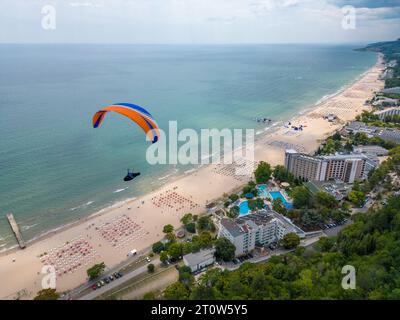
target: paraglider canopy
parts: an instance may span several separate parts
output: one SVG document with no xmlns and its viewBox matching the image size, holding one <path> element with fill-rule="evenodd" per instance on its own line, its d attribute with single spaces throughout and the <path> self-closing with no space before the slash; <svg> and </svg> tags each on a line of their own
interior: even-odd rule
<svg viewBox="0 0 400 320">
<path fill-rule="evenodd" d="M 118 113 L 127 117 L 143 129 L 143 130 L 152 142 L 153 144 L 159 140 L 160 135 L 158 126 L 152 115 L 144 108 L 134 104 L 128 103 L 117 103 L 103 108 L 94 114 L 92 121 L 94 128 L 97 128 L 102 122 L 107 112 L 112 111 Z"/>
</svg>

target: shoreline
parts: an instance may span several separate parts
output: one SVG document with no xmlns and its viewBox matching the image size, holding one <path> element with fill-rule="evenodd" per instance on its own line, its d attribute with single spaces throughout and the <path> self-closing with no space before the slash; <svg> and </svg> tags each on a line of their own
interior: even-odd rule
<svg viewBox="0 0 400 320">
<path fill-rule="evenodd" d="M 119 214 L 126 214 L 137 220 L 143 219 L 141 223 L 146 229 L 162 226 L 157 224 L 162 221 L 178 225 L 181 212 L 175 213 L 159 209 L 151 205 L 151 200 L 172 186 L 187 198 L 193 199 L 198 205 L 192 212 L 205 212 L 205 204 L 221 197 L 222 193 L 237 188 L 247 182 L 235 180 L 232 176 L 216 173 L 216 164 L 201 165 L 187 173 L 183 172 L 176 176 L 168 179 L 154 190 L 139 196 L 119 201 L 114 204 L 67 224 L 48 231 L 27 242 L 28 248 L 22 251 L 16 248 L 11 248 L 0 252 L 0 275 L 3 270 L 2 264 L 6 264 L 4 272 L 11 272 L 10 256 L 16 255 L 19 268 L 26 269 L 30 262 L 36 262 L 32 265 L 41 266 L 37 253 L 43 252 L 50 246 L 54 247 L 77 235 L 87 234 L 87 239 L 96 244 L 96 248 L 109 267 L 120 263 L 126 252 L 122 253 L 114 252 L 111 246 L 107 247 L 107 242 L 100 238 L 95 230 L 83 227 L 89 222 L 98 225 L 108 218 L 113 219 Z M 368 76 L 374 77 L 381 65 L 382 57 L 378 53 L 376 64 L 355 79 L 324 99 L 325 95 L 313 105 L 303 108 L 292 116 L 288 122 L 305 122 L 311 124 L 304 130 L 311 142 L 305 144 L 310 150 L 329 132 L 336 130 L 337 123 L 324 134 L 321 129 L 327 129 L 326 121 L 319 118 L 314 121 L 311 115 L 321 109 L 332 108 L 329 104 L 359 85 Z M 262 133 L 255 136 L 255 159 L 263 159 L 274 165 L 282 162 L 282 148 L 267 144 L 276 141 L 298 144 L 302 134 L 298 132 L 292 135 L 291 130 L 283 126 L 284 120 L 263 129 Z M 76 272 L 60 280 L 64 289 L 75 287 L 84 280 L 84 272 Z M 366 109 L 364 106 L 359 104 L 370 91 L 359 89 L 361 98 L 352 98 L 350 91 L 348 100 L 358 99 L 355 103 L 359 109 L 351 110 L 357 114 Z M 161 229 L 152 232 L 148 231 L 149 238 L 140 243 L 144 247 L 162 238 Z M 33 272 L 25 271 L 28 278 L 36 280 L 28 287 L 28 291 L 38 286 L 38 271 Z M 18 291 L 13 289 L 3 291 L 0 287 L 0 296 L 8 297 Z M 6 282 L 12 287 L 18 288 L 21 284 L 15 284 L 7 278 Z M 213 187 L 216 190 L 207 190 L 207 184 L 215 183 Z M 307 134 L 312 125 L 316 126 L 315 132 Z M 372 79 L 373 84 L 378 86 L 379 79 Z M 140 250 L 138 243 L 132 242 L 135 247 Z M 197 185 L 193 186 L 193 180 L 199 180 Z M 129 211 L 133 206 L 137 206 L 137 210 Z M 217 181 L 208 181 L 207 176 Z M 198 179 L 200 170 L 203 178 Z M 353 89 L 355 96 L 358 89 Z M 204 187 L 201 195 L 200 187 Z M 10 273 L 10 278 L 15 278 Z M 188 212 L 188 208 L 182 211 Z M 21 283 L 23 287 L 28 285 Z M 266 143 L 269 148 L 265 148 Z M 67 282 L 67 278 L 72 280 Z"/>
<path fill-rule="evenodd" d="M 26 241 L 27 245 L 35 244 L 36 242 L 44 240 L 51 236 L 69 229 L 72 228 L 78 224 L 86 222 L 91 219 L 101 215 L 109 211 L 123 206 L 135 200 L 139 200 L 147 194 L 154 192 L 159 189 L 161 189 L 166 185 L 189 175 L 193 174 L 206 165 L 199 164 L 194 168 L 182 172 L 175 176 L 174 173 L 169 173 L 165 176 L 158 178 L 159 182 L 165 180 L 165 183 L 161 184 L 151 191 L 148 191 L 143 194 L 117 201 L 98 210 L 76 219 L 76 220 L 63 224 L 49 230 L 45 230 L 34 237 Z M 297 118 L 311 112 L 325 102 L 337 96 L 353 85 L 369 72 L 376 64 L 364 72 L 348 83 L 344 85 L 336 91 L 334 93 L 325 95 L 312 105 L 304 106 L 301 110 L 296 112 L 286 120 L 279 120 L 273 123 L 269 126 L 263 128 L 261 132 L 256 130 L 254 143 L 263 139 L 268 135 L 272 134 L 280 129 L 283 124 L 288 121 L 293 122 Z M 13 246 L 4 248 L 0 247 L 0 257 L 19 250 L 18 244 L 14 244 Z M 381 55 L 379 52 L 377 55 L 377 61 Z"/>
<path fill-rule="evenodd" d="M 114 203 L 106 205 L 102 208 L 90 213 L 88 213 L 72 221 L 65 223 L 53 228 L 41 232 L 32 238 L 26 241 L 26 245 L 32 245 L 39 241 L 44 240 L 51 236 L 69 229 L 72 228 L 78 224 L 86 222 L 91 219 L 103 214 L 111 210 L 115 209 L 146 196 L 148 194 L 163 188 L 166 185 L 187 176 L 195 173 L 203 167 L 205 166 L 209 166 L 209 164 L 204 165 L 200 164 L 194 168 L 181 172 L 177 175 L 173 174 L 177 172 L 167 173 L 158 179 L 159 182 L 165 180 L 165 182 L 157 186 L 152 190 L 139 195 L 115 201 Z M 353 85 L 369 72 L 376 64 L 381 56 L 384 57 L 379 53 L 377 53 L 377 61 L 374 66 L 359 75 L 353 80 L 343 86 L 333 93 L 325 95 L 318 100 L 313 104 L 302 107 L 287 119 L 278 120 L 269 126 L 255 130 L 255 143 L 263 139 L 268 135 L 272 134 L 280 129 L 281 126 L 288 121 L 293 122 L 297 118 L 307 114 L 317 108 L 326 101 L 332 99 Z M 8 247 L 6 243 L 2 246 L 0 246 L 0 257 L 19 250 L 18 243 Z M 8 236 L 14 238 L 13 234 Z"/>
</svg>

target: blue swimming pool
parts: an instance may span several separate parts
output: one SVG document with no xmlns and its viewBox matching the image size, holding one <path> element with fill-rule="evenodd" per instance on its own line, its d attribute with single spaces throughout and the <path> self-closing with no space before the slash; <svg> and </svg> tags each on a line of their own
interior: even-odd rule
<svg viewBox="0 0 400 320">
<path fill-rule="evenodd" d="M 248 201 L 242 201 L 239 205 L 239 216 L 242 216 L 248 214 L 250 210 L 248 205 Z"/>
<path fill-rule="evenodd" d="M 284 197 L 280 191 L 273 191 L 269 192 L 269 193 L 273 200 L 277 199 L 281 199 L 284 206 L 288 209 L 292 209 L 293 207 L 292 203 L 286 201 L 285 197 Z"/>
<path fill-rule="evenodd" d="M 258 192 L 258 196 L 265 197 L 267 197 L 268 196 L 267 185 L 259 185 L 258 187 L 257 185 Z"/>
</svg>

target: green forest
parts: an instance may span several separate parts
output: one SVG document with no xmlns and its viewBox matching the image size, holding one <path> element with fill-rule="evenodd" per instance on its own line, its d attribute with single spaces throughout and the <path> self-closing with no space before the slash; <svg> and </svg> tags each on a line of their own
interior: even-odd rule
<svg viewBox="0 0 400 320">
<path fill-rule="evenodd" d="M 195 283 L 193 278 L 184 277 L 185 281 L 179 281 L 168 287 L 163 294 L 166 299 L 400 299 L 400 197 L 390 197 L 386 206 L 375 211 L 358 215 L 355 219 L 354 223 L 346 227 L 337 237 L 323 238 L 312 248 L 298 248 L 295 252 L 280 256 L 274 256 L 266 263 L 257 264 L 245 263 L 236 271 L 222 271 L 218 269 L 211 269 L 200 277 L 199 281 Z M 346 265 L 354 266 L 356 271 L 356 289 L 343 289 L 341 283 L 344 276 L 341 269 Z"/>
</svg>

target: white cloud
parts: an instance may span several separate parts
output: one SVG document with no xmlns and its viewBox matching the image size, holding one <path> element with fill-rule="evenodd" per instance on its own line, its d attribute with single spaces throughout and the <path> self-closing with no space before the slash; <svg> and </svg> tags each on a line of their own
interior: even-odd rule
<svg viewBox="0 0 400 320">
<path fill-rule="evenodd" d="M 344 42 L 378 40 L 382 37 L 388 39 L 397 37 L 400 26 L 396 16 L 400 14 L 399 9 L 394 7 L 357 7 L 357 17 L 361 22 L 353 32 L 344 32 L 341 27 L 342 13 L 340 9 L 341 0 L 29 0 L 0 0 L 0 41 L 7 42 L 128 42 L 167 43 L 189 43 L 264 42 L 327 42 L 331 41 Z M 40 7 L 50 2 L 57 8 L 57 30 L 52 33 L 45 33 L 40 27 Z M 365 5 L 366 1 L 356 1 Z"/>
</svg>

